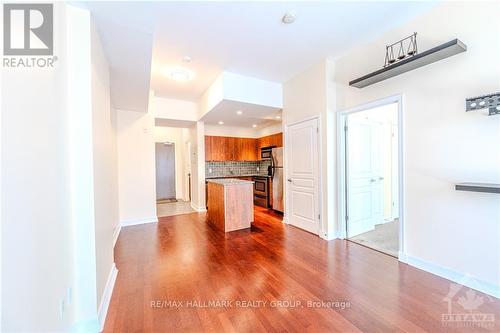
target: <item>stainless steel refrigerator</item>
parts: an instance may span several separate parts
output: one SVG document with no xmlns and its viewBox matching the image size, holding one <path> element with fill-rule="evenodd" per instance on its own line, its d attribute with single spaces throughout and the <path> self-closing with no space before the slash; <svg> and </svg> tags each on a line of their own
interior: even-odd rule
<svg viewBox="0 0 500 333">
<path fill-rule="evenodd" d="M 283 150 L 282 146 L 277 148 L 272 148 L 271 159 L 271 165 L 272 187 L 272 208 L 277 211 L 284 212 L 283 193 L 284 189 L 283 176 Z"/>
</svg>

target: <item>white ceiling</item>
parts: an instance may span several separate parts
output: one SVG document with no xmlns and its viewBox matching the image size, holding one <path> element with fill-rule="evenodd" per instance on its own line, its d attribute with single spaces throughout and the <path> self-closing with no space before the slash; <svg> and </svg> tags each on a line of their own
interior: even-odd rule
<svg viewBox="0 0 500 333">
<path fill-rule="evenodd" d="M 293 2 L 182 2 L 88 2 L 84 4 L 97 20 L 100 32 L 104 35 L 103 42 L 115 76 L 125 78 L 114 81 L 131 84 L 143 80 L 139 73 L 152 58 L 151 72 L 142 74 L 150 75 L 152 88 L 157 96 L 196 101 L 221 71 L 225 70 L 244 75 L 277 82 L 283 82 L 325 57 L 335 57 L 360 44 L 368 41 L 420 14 L 432 7 L 434 2 L 411 1 Z M 180 83 L 166 78 L 162 73 L 163 68 L 174 65 L 183 65 L 196 73 L 194 81 Z M 153 41 L 152 50 L 145 50 L 146 46 L 135 38 L 130 39 L 129 30 L 152 36 Z M 297 18 L 296 22 L 290 25 L 281 24 L 281 17 L 288 11 L 295 11 Z M 129 67 L 137 67 L 136 71 L 128 69 L 131 73 L 119 74 L 127 71 L 126 66 L 116 66 L 124 63 L 131 51 L 137 54 L 128 61 Z M 129 44 L 128 53 L 113 45 L 125 42 Z M 367 56 L 380 58 L 380 64 L 384 62 L 384 50 L 380 50 L 380 54 Z M 122 89 L 124 101 L 132 89 Z M 192 61 L 186 64 L 181 61 L 184 56 L 190 56 Z M 123 33 L 119 33 L 118 27 L 123 27 Z"/>
<path fill-rule="evenodd" d="M 158 96 L 171 97 L 196 101 L 221 71 L 225 70 L 240 74 L 276 82 L 284 82 L 325 57 L 334 57 L 344 53 L 348 49 L 367 41 L 419 14 L 431 6 L 430 2 L 408 2 L 404 1 L 380 2 L 375 1 L 343 2 L 256 2 L 207 2 L 197 3 L 175 2 L 158 4 L 157 17 L 157 25 L 155 29 L 152 70 L 152 87 Z M 172 65 L 183 65 L 196 72 L 196 77 L 192 82 L 180 83 L 167 79 L 162 73 L 163 68 Z M 297 18 L 296 22 L 290 25 L 281 24 L 281 17 L 289 10 L 295 11 Z M 384 61 L 385 50 L 381 49 L 378 56 L 382 65 Z M 183 56 L 190 56 L 193 60 L 187 64 L 182 63 Z"/>
<path fill-rule="evenodd" d="M 256 124 L 258 129 L 280 123 L 281 123 L 281 119 L 276 119 L 276 116 L 281 116 L 281 109 L 272 107 L 233 101 L 227 100 L 223 100 L 202 118 L 205 123 L 211 125 L 218 125 L 218 121 L 224 121 L 224 126 L 241 127 L 245 127 L 252 128 L 252 125 Z M 238 110 L 243 112 L 241 115 L 236 114 Z"/>
</svg>

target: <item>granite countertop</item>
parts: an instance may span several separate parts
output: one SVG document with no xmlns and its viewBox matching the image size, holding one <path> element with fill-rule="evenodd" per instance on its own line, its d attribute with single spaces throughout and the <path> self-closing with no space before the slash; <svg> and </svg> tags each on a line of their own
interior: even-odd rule
<svg viewBox="0 0 500 333">
<path fill-rule="evenodd" d="M 221 178 L 217 179 L 212 179 L 206 180 L 209 182 L 219 184 L 224 186 L 233 185 L 251 184 L 255 183 L 253 181 L 249 181 L 233 178 Z"/>
<path fill-rule="evenodd" d="M 238 175 L 220 176 L 206 176 L 205 179 L 220 179 L 231 178 L 250 177 L 261 177 L 270 178 L 271 176 L 263 174 L 252 174 L 248 175 Z"/>
</svg>

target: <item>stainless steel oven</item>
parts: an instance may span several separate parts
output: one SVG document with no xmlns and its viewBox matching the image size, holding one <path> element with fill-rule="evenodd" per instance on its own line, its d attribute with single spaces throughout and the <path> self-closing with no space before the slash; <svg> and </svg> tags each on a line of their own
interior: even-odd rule
<svg viewBox="0 0 500 333">
<path fill-rule="evenodd" d="M 256 176 L 258 177 L 253 177 L 254 185 L 254 204 L 263 207 L 268 207 L 268 195 L 269 197 L 268 181 L 267 177 L 260 177 Z"/>
</svg>

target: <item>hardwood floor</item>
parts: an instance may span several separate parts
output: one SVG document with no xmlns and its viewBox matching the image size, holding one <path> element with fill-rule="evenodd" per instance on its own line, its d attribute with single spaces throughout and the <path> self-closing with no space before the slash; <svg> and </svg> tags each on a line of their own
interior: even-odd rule
<svg viewBox="0 0 500 333">
<path fill-rule="evenodd" d="M 160 218 L 160 222 L 123 228 L 115 248 L 115 260 L 119 271 L 108 313 L 104 332 L 376 332 L 455 332 L 500 331 L 497 321 L 491 327 L 443 327 L 442 314 L 448 313 L 448 306 L 444 299 L 449 291 L 451 282 L 404 264 L 391 257 L 350 242 L 338 240 L 328 242 L 294 227 L 282 224 L 279 216 L 257 207 L 255 211 L 255 222 L 250 230 L 237 231 L 225 234 L 212 228 L 205 223 L 205 215 L 197 213 Z M 478 309 L 482 314 L 494 314 L 498 322 L 500 301 L 477 292 L 484 302 Z M 466 313 L 455 296 L 451 305 L 454 313 Z M 309 302 L 315 302 L 316 307 L 310 307 Z M 212 300 L 216 306 L 207 307 Z M 244 304 L 240 301 L 255 301 Z M 232 301 L 230 305 L 221 302 Z"/>
</svg>

